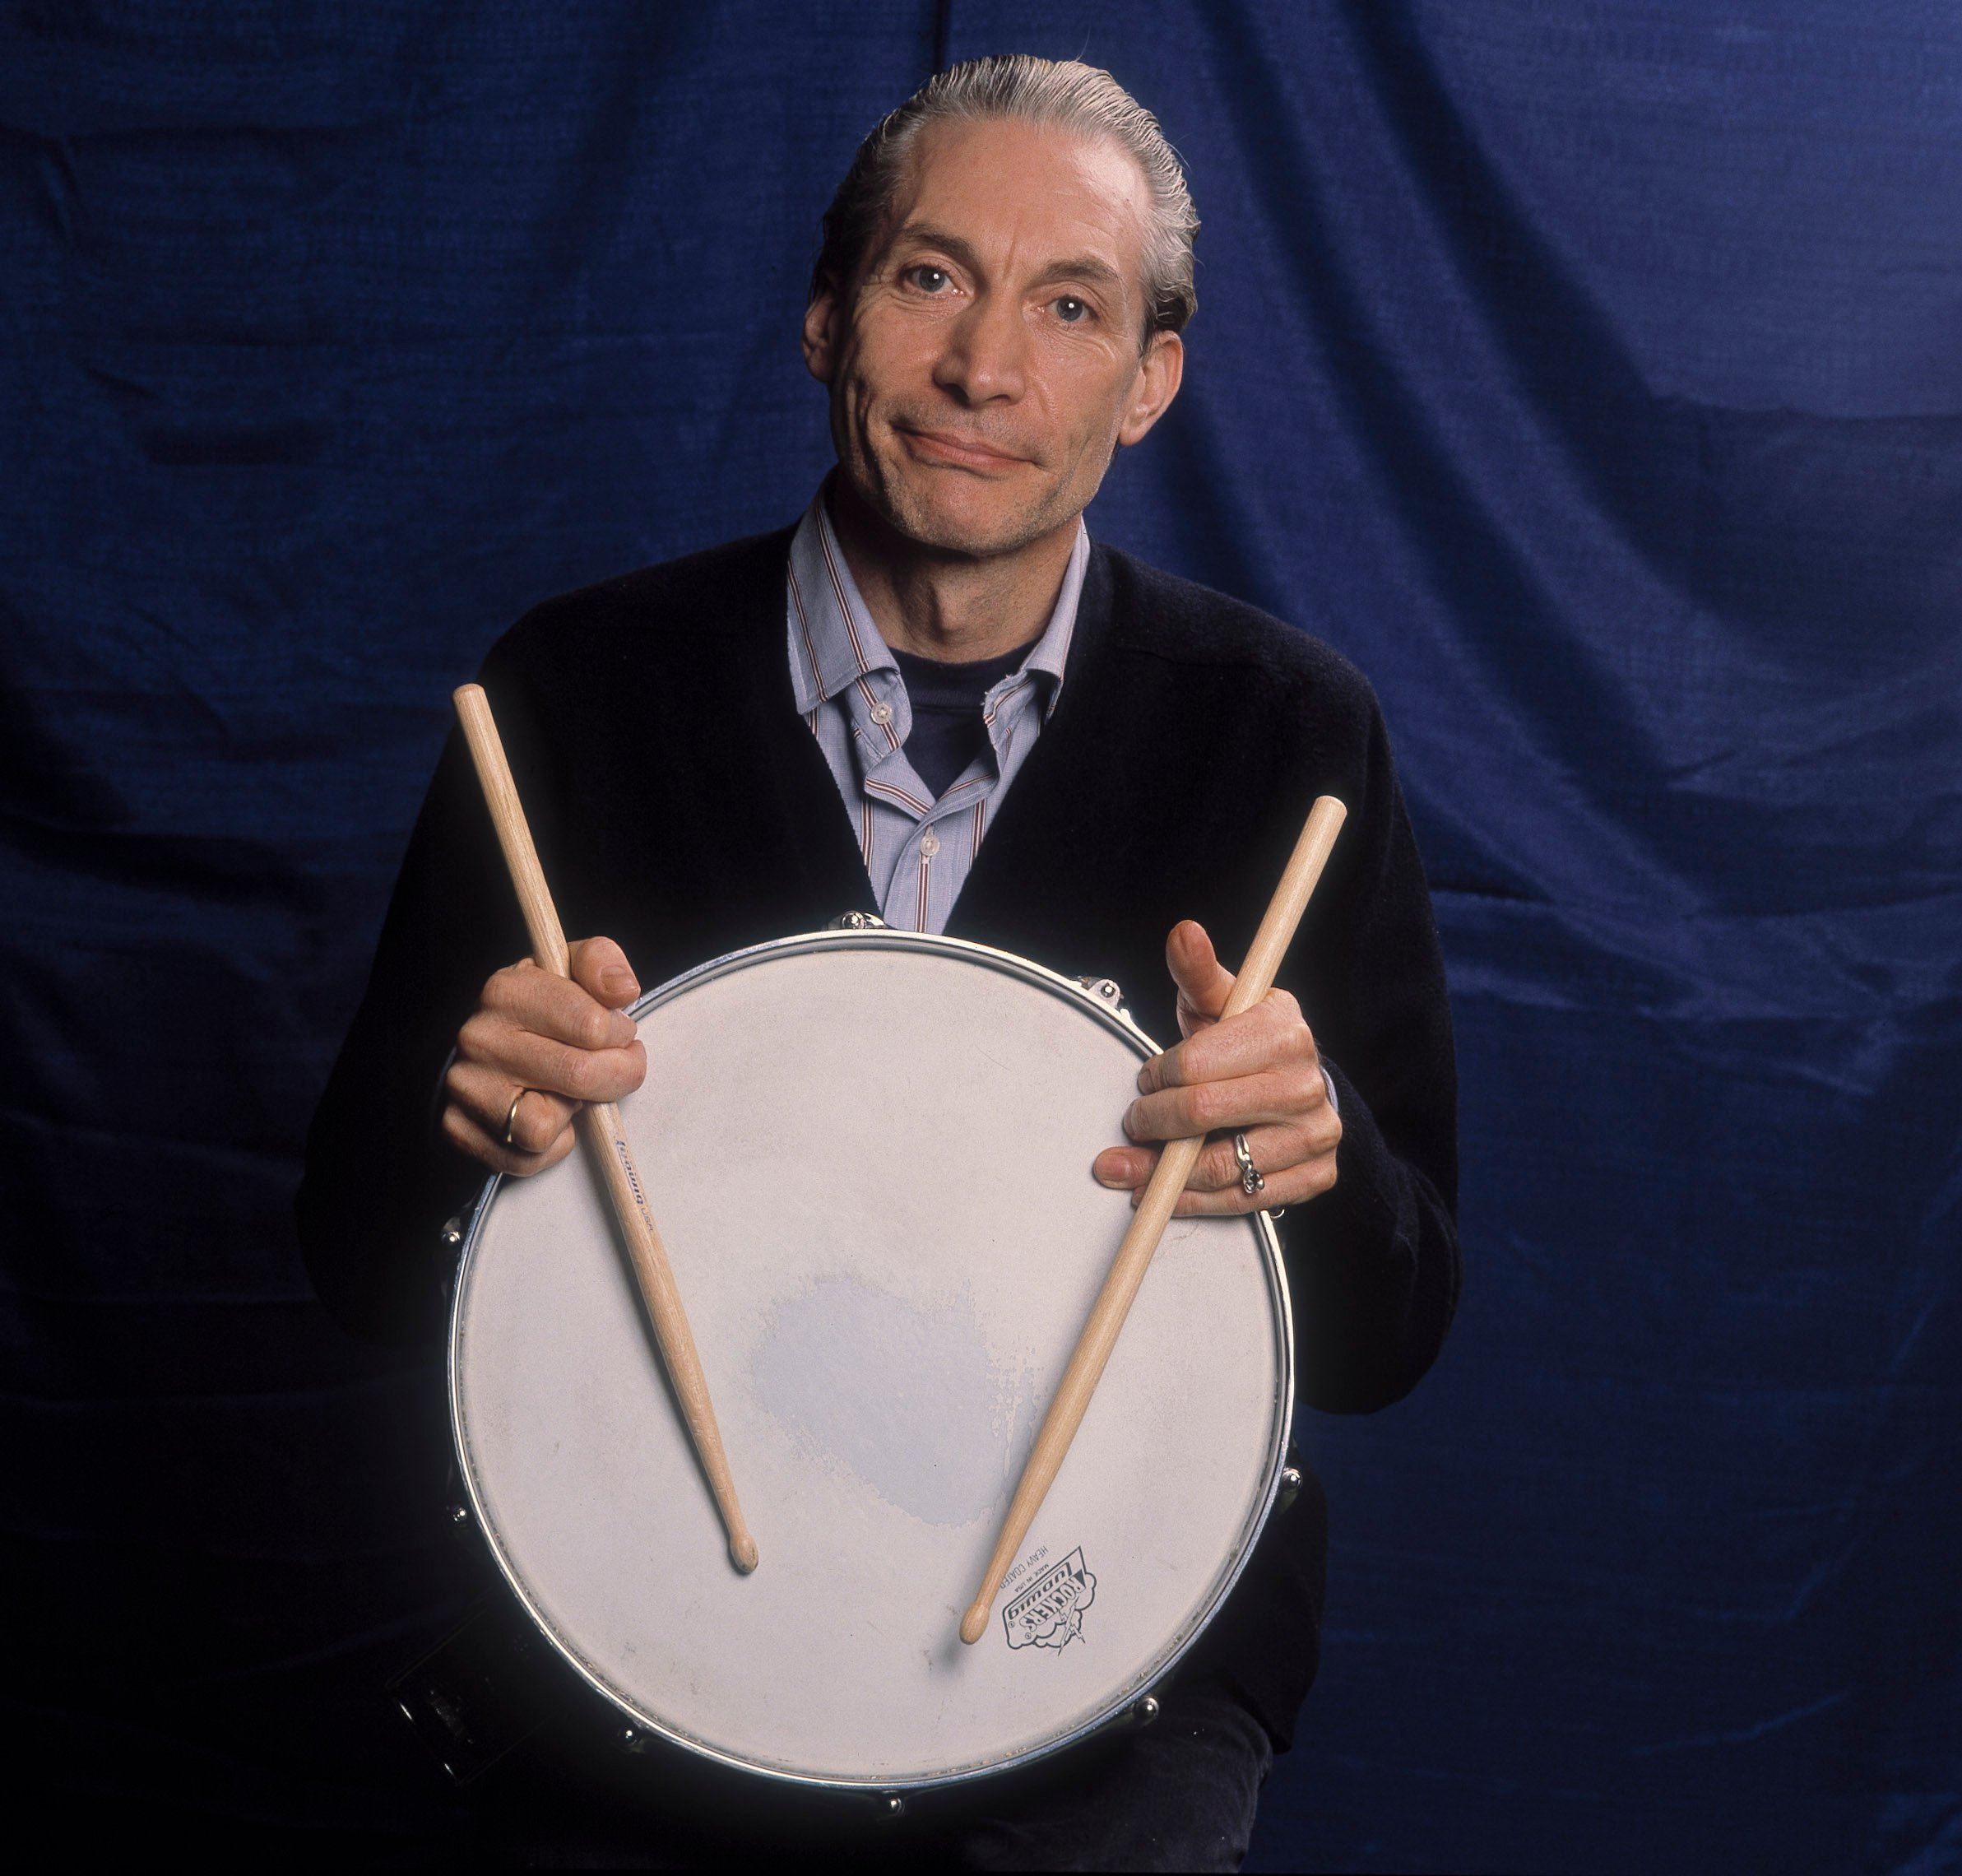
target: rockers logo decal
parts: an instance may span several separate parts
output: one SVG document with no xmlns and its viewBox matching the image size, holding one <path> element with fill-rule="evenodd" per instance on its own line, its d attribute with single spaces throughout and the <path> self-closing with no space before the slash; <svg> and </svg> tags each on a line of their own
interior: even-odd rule
<svg viewBox="0 0 1962 1876">
<path fill-rule="evenodd" d="M 1097 1580 L 1086 1568 L 1080 1547 L 1046 1572 L 1003 1608 L 1008 1646 L 1012 1649 L 1031 1646 L 1062 1650 L 1072 1638 L 1082 1637 L 1082 1614 L 1093 1601 Z"/>
</svg>

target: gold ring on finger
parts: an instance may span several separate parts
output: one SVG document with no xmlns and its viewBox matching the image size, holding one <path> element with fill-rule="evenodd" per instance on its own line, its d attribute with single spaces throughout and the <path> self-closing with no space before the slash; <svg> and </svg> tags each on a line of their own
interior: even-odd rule
<svg viewBox="0 0 1962 1876">
<path fill-rule="evenodd" d="M 514 1147 L 514 1128 L 519 1105 L 526 1093 L 533 1091 L 521 1086 L 513 1096 L 508 1108 L 503 1133 L 503 1144 L 508 1149 Z"/>
</svg>

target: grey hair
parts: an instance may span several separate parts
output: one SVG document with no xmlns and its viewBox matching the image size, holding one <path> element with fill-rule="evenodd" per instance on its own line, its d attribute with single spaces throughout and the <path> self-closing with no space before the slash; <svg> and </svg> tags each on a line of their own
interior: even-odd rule
<svg viewBox="0 0 1962 1876">
<path fill-rule="evenodd" d="M 823 244 L 811 277 L 810 299 L 847 285 L 883 231 L 916 142 L 935 123 L 1003 118 L 1115 140 L 1134 158 L 1143 174 L 1152 202 L 1145 240 L 1147 314 L 1144 334 L 1181 331 L 1196 311 L 1193 247 L 1199 224 L 1180 161 L 1153 115 L 1129 95 L 1108 72 L 1086 64 L 1017 55 L 973 59 L 944 70 L 889 114 L 865 137 L 823 220 Z"/>
</svg>

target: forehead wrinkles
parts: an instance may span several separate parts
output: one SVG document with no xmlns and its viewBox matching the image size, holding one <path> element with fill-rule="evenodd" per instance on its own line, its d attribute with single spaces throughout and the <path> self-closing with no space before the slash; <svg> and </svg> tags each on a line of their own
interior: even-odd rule
<svg viewBox="0 0 1962 1876">
<path fill-rule="evenodd" d="M 1124 281 L 1126 297 L 1143 300 L 1149 185 L 1134 159 L 1115 140 L 1056 128 L 991 118 L 930 125 L 918 137 L 867 271 L 881 266 L 910 227 L 925 225 L 963 238 L 985 261 L 988 244 L 1005 231 L 1009 241 L 1009 265 L 1032 271 L 1076 254 L 1106 258 Z M 1015 205 L 1004 208 L 999 168 L 958 147 L 997 140 L 1010 142 L 1008 155 L 1016 165 Z"/>
</svg>

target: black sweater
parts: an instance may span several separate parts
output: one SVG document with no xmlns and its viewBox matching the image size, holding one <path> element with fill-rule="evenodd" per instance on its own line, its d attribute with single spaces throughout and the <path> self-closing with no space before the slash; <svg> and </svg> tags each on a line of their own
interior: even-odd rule
<svg viewBox="0 0 1962 1876">
<path fill-rule="evenodd" d="M 1116 977 L 1139 1024 L 1163 1043 L 1178 1036 L 1162 945 L 1177 920 L 1199 918 L 1230 967 L 1244 951 L 1315 795 L 1339 795 L 1350 815 L 1279 981 L 1299 996 L 1338 1092 L 1343 1130 L 1336 1187 L 1283 1220 L 1303 1400 L 1331 1412 L 1368 1411 L 1400 1399 L 1436 1358 L 1458 1295 L 1454 1068 L 1442 965 L 1427 893 L 1375 697 L 1358 671 L 1326 646 L 1247 606 L 1099 546 L 1093 549 L 1058 707 L 992 822 L 947 929 L 1074 974 Z M 647 986 L 726 952 L 877 908 L 847 811 L 793 697 L 784 634 L 787 530 L 627 575 L 538 606 L 494 646 L 482 671 L 568 934 L 617 939 Z M 459 737 L 451 738 L 412 835 L 362 1004 L 312 1126 L 298 1214 L 308 1265 L 327 1304 L 353 1329 L 397 1341 L 436 1335 L 445 1265 L 438 1248 L 443 1221 L 467 1206 L 484 1174 L 435 1134 L 431 1102 L 452 1039 L 491 972 L 529 952 L 524 930 Z M 1315 1669 L 1326 1534 L 1319 1491 L 1311 1489 L 1269 1532 L 1195 1658 L 1232 1680 L 1282 1744 Z"/>
</svg>

